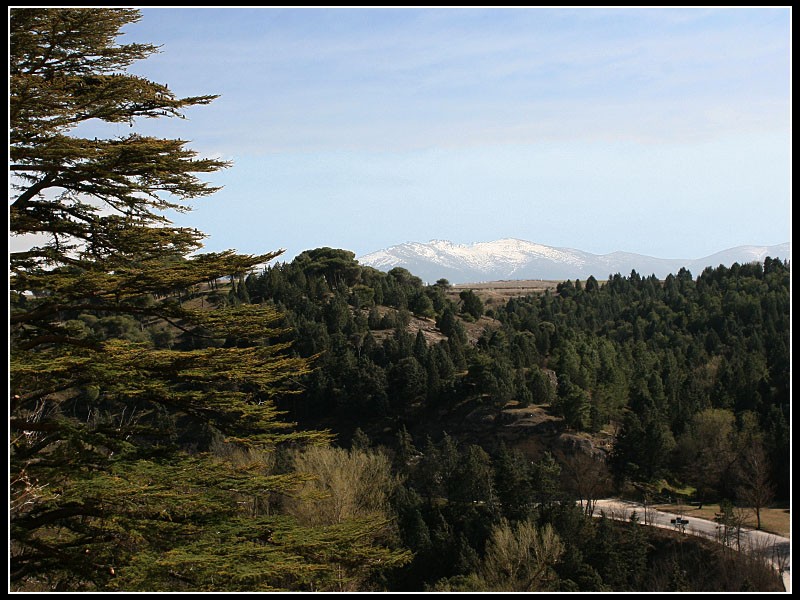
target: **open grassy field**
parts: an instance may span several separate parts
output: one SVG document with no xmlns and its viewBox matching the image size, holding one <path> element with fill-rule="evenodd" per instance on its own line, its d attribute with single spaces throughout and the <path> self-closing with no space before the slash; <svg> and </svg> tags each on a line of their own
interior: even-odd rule
<svg viewBox="0 0 800 600">
<path fill-rule="evenodd" d="M 510 298 L 543 293 L 548 289 L 554 292 L 560 281 L 542 280 L 510 280 L 506 281 L 500 281 L 460 284 L 453 284 L 447 292 L 451 299 L 457 302 L 459 292 L 466 290 L 473 290 L 483 302 L 487 309 L 493 306 L 505 304 Z"/>
</svg>

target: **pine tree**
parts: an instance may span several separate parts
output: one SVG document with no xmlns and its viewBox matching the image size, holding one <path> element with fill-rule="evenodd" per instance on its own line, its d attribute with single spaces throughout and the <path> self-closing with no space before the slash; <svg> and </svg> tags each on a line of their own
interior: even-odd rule
<svg viewBox="0 0 800 600">
<path fill-rule="evenodd" d="M 291 491 L 306 476 L 274 470 L 268 458 L 282 442 L 307 443 L 329 439 L 326 433 L 292 431 L 275 408 L 275 397 L 291 391 L 289 381 L 309 371 L 308 361 L 287 356 L 287 344 L 273 341 L 284 332 L 282 315 L 264 304 L 212 309 L 185 303 L 190 296 L 223 276 L 238 277 L 277 254 L 239 255 L 232 251 L 187 256 L 201 248 L 202 233 L 173 226 L 164 215 L 165 209 L 188 211 L 190 200 L 216 191 L 196 176 L 226 167 L 225 162 L 200 158 L 183 141 L 131 135 L 106 139 L 80 138 L 75 129 L 85 122 L 134 123 L 143 117 L 180 117 L 184 108 L 210 103 L 215 96 L 177 98 L 167 87 L 127 73 L 128 65 L 157 51 L 155 45 L 115 43 L 121 27 L 139 19 L 139 12 L 131 9 L 11 9 L 10 13 L 10 235 L 35 234 L 46 241 L 10 255 L 11 526 L 10 579 L 12 589 L 109 590 L 320 589 L 340 565 L 378 564 L 392 555 L 365 542 L 374 524 L 352 521 L 329 528 L 299 526 L 292 519 L 271 514 L 270 497 Z M 120 316 L 139 324 L 143 338 L 99 336 L 79 318 L 88 321 Z M 144 334 L 153 323 L 177 334 L 171 349 L 157 348 Z M 213 440 L 222 435 L 227 451 L 213 451 Z M 249 453 L 262 459 L 232 460 Z"/>
<path fill-rule="evenodd" d="M 505 517 L 510 520 L 515 521 L 526 519 L 530 514 L 533 504 L 533 493 L 528 462 L 525 457 L 519 450 L 509 451 L 504 442 L 501 441 L 500 449 L 494 463 L 495 487 L 499 502 Z"/>
<path fill-rule="evenodd" d="M 459 295 L 462 305 L 461 310 L 462 314 L 467 315 L 474 320 L 478 319 L 483 315 L 484 309 L 483 303 L 473 290 L 463 290 Z"/>
</svg>

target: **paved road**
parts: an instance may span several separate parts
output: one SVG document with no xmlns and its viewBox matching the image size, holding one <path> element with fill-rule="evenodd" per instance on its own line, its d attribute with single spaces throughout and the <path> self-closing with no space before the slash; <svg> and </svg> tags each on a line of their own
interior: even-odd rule
<svg viewBox="0 0 800 600">
<path fill-rule="evenodd" d="M 655 510 L 651 508 L 646 509 L 642 504 L 614 499 L 596 500 L 594 516 L 599 516 L 602 510 L 610 518 L 628 520 L 634 511 L 641 522 L 652 526 L 671 529 L 719 541 L 720 537 L 720 527 L 716 522 Z M 785 589 L 791 593 L 790 550 L 790 539 L 762 531 L 742 528 L 738 542 L 739 549 L 749 551 L 761 555 L 781 571 Z M 675 520 L 680 517 L 688 523 L 684 525 L 675 524 Z"/>
</svg>

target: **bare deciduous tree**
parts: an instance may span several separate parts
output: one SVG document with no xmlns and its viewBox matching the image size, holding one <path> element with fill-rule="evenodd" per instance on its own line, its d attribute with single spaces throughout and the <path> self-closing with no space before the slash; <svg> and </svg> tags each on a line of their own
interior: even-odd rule
<svg viewBox="0 0 800 600">
<path fill-rule="evenodd" d="M 383 454 L 375 451 L 353 450 L 331 447 L 313 446 L 294 455 L 294 465 L 304 473 L 312 474 L 315 478 L 303 484 L 298 495 L 286 503 L 287 510 L 302 523 L 310 525 L 329 525 L 341 523 L 349 519 L 370 518 L 376 517 L 387 518 L 389 512 L 388 497 L 395 483 L 388 458 Z"/>
<path fill-rule="evenodd" d="M 587 516 L 593 515 L 596 500 L 608 492 L 611 485 L 611 475 L 604 459 L 600 456 L 578 450 L 569 454 L 562 454 L 558 457 L 562 467 L 562 477 L 565 489 L 577 497 L 581 507 Z"/>
<path fill-rule="evenodd" d="M 761 511 L 774 499 L 775 489 L 770 478 L 770 465 L 768 457 L 763 445 L 759 440 L 755 440 L 743 449 L 740 455 L 739 466 L 739 484 L 736 491 L 740 501 L 752 509 L 755 513 L 757 524 L 757 529 L 761 530 Z"/>
<path fill-rule="evenodd" d="M 480 571 L 482 578 L 486 583 L 488 588 L 495 591 L 540 591 L 548 589 L 548 583 L 556 578 L 552 568 L 560 559 L 565 549 L 563 542 L 549 523 L 539 529 L 531 521 L 523 521 L 514 526 L 505 520 L 493 529 L 486 548 L 486 555 Z"/>
</svg>

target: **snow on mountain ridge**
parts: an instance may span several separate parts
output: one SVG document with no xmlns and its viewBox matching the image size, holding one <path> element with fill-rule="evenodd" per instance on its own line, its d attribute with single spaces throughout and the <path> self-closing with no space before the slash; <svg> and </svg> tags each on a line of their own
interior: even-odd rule
<svg viewBox="0 0 800 600">
<path fill-rule="evenodd" d="M 597 255 L 569 248 L 557 248 L 513 238 L 504 238 L 496 241 L 459 244 L 444 240 L 433 240 L 427 243 L 409 242 L 362 256 L 358 259 L 361 264 L 384 270 L 402 266 L 427 282 L 446 277 L 454 283 L 460 283 L 504 279 L 550 279 L 585 278 L 592 274 L 597 278 L 604 278 L 614 272 L 627 273 L 633 270 L 646 275 L 655 274 L 660 278 L 686 267 L 697 276 L 706 266 L 761 261 L 767 256 L 784 259 L 790 259 L 790 247 L 788 243 L 772 246 L 742 246 L 725 250 L 701 259 L 663 259 L 620 251 L 602 255 Z"/>
<path fill-rule="evenodd" d="M 518 268 L 526 264 L 533 258 L 542 258 L 574 265 L 586 264 L 586 260 L 579 251 L 551 247 L 512 238 L 507 238 L 490 242 L 479 242 L 471 244 L 458 244 L 444 240 L 433 240 L 427 243 L 410 242 L 366 255 L 360 259 L 361 262 L 377 268 L 391 263 L 392 259 L 407 258 L 424 259 L 446 267 L 454 267 L 467 265 L 471 268 L 487 272 L 496 268 L 500 264 Z"/>
</svg>

